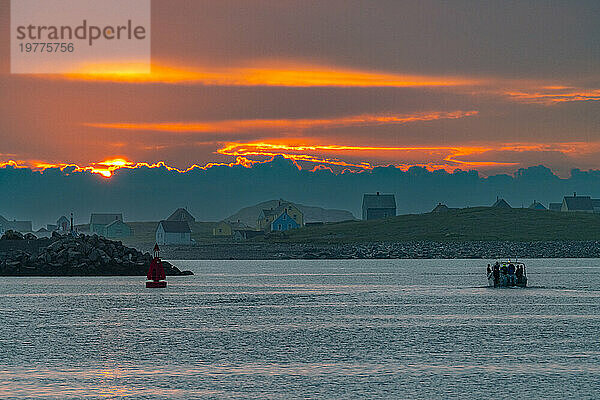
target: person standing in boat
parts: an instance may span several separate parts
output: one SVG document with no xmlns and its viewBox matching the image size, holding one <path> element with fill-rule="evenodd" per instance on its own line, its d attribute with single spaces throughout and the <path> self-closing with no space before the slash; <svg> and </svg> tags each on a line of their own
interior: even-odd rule
<svg viewBox="0 0 600 400">
<path fill-rule="evenodd" d="M 497 286 L 499 282 L 500 272 L 500 266 L 498 262 L 496 262 L 493 267 L 494 285 L 495 286 Z"/>
<path fill-rule="evenodd" d="M 515 283 L 515 265 L 511 263 L 508 266 L 507 270 L 508 274 L 508 281 L 510 285 L 514 285 Z"/>
<path fill-rule="evenodd" d="M 523 280 L 523 267 L 522 265 L 518 265 L 516 269 L 515 275 L 516 275 L 517 284 L 521 284 Z"/>
</svg>

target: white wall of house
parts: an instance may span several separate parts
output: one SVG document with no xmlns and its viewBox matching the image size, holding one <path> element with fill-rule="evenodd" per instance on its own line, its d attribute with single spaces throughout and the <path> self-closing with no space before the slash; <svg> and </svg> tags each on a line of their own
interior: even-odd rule
<svg viewBox="0 0 600 400">
<path fill-rule="evenodd" d="M 181 244 L 186 245 L 191 244 L 191 233 L 177 233 L 165 232 L 162 226 L 163 225 L 159 225 L 156 232 L 156 243 L 160 245 Z"/>
</svg>

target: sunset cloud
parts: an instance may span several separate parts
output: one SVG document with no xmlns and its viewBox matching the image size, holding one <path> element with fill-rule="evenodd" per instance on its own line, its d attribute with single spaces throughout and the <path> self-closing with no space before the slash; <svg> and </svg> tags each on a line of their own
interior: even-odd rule
<svg viewBox="0 0 600 400">
<path fill-rule="evenodd" d="M 415 122 L 423 122 L 444 119 L 458 119 L 477 115 L 479 111 L 433 111 L 408 114 L 370 114 L 324 119 L 264 119 L 242 120 L 210 121 L 184 122 L 140 123 L 84 123 L 85 126 L 97 128 L 138 131 L 177 132 L 221 132 L 226 133 L 262 130 L 285 132 L 290 130 L 295 131 L 319 128 L 335 128 L 356 126 L 357 127 L 384 125 L 403 124 Z"/>
<path fill-rule="evenodd" d="M 511 79 L 491 76 L 483 77 L 461 76 L 425 75 L 349 68 L 337 65 L 322 65 L 282 60 L 267 60 L 236 67 L 220 66 L 199 67 L 190 65 L 178 66 L 157 62 L 152 65 L 151 73 L 142 72 L 146 69 L 144 64 L 120 61 L 113 64 L 82 65 L 78 73 L 55 75 L 37 75 L 44 78 L 92 82 L 107 82 L 131 84 L 152 84 L 251 87 L 284 87 L 393 88 L 434 88 L 452 90 L 457 93 L 476 95 L 492 95 L 504 97 L 517 102 L 548 105 L 568 102 L 600 100 L 600 89 L 593 87 L 578 87 L 567 81 L 562 82 L 526 79 Z"/>
<path fill-rule="evenodd" d="M 529 91 L 523 90 L 507 91 L 506 93 L 510 98 L 521 102 L 538 104 L 551 105 L 568 102 L 600 101 L 600 89 L 590 89 L 582 88 L 560 87 L 543 87 L 536 90 L 535 88 Z"/>
<path fill-rule="evenodd" d="M 328 65 L 319 65 L 287 61 L 269 61 L 255 62 L 250 65 L 234 67 L 210 67 L 176 66 L 156 62 L 152 64 L 151 73 L 144 73 L 144 65 L 133 62 L 125 64 L 121 61 L 113 64 L 104 64 L 82 65 L 78 73 L 58 75 L 47 75 L 49 77 L 88 81 L 131 83 L 194 84 L 212 86 L 270 86 L 293 87 L 312 87 L 316 86 L 331 87 L 440 87 L 474 85 L 479 84 L 480 80 L 461 77 L 420 75 L 357 69 Z"/>
</svg>

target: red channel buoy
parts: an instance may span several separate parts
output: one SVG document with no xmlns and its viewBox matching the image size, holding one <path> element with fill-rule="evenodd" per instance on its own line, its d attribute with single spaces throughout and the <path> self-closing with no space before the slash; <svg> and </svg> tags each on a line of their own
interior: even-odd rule
<svg viewBox="0 0 600 400">
<path fill-rule="evenodd" d="M 146 288 L 164 288 L 167 286 L 166 277 L 162 263 L 162 262 L 159 256 L 159 248 L 156 243 L 153 251 L 154 255 L 150 267 L 148 271 L 147 276 Z"/>
</svg>

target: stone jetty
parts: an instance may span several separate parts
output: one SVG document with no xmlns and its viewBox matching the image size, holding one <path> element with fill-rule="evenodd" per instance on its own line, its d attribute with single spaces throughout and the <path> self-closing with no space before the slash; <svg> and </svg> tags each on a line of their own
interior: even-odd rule
<svg viewBox="0 0 600 400">
<path fill-rule="evenodd" d="M 68 234 L 62 235 L 54 232 L 51 238 L 37 238 L 32 234 L 23 235 L 17 232 L 7 231 L 0 239 L 0 276 L 110 276 L 117 275 L 144 276 L 147 272 L 152 258 L 149 252 L 143 253 L 133 248 L 124 246 L 120 241 L 112 241 L 97 235 L 74 235 Z M 163 266 L 167 275 L 192 275 L 191 271 L 182 271 L 169 263 L 163 261 Z"/>
</svg>

